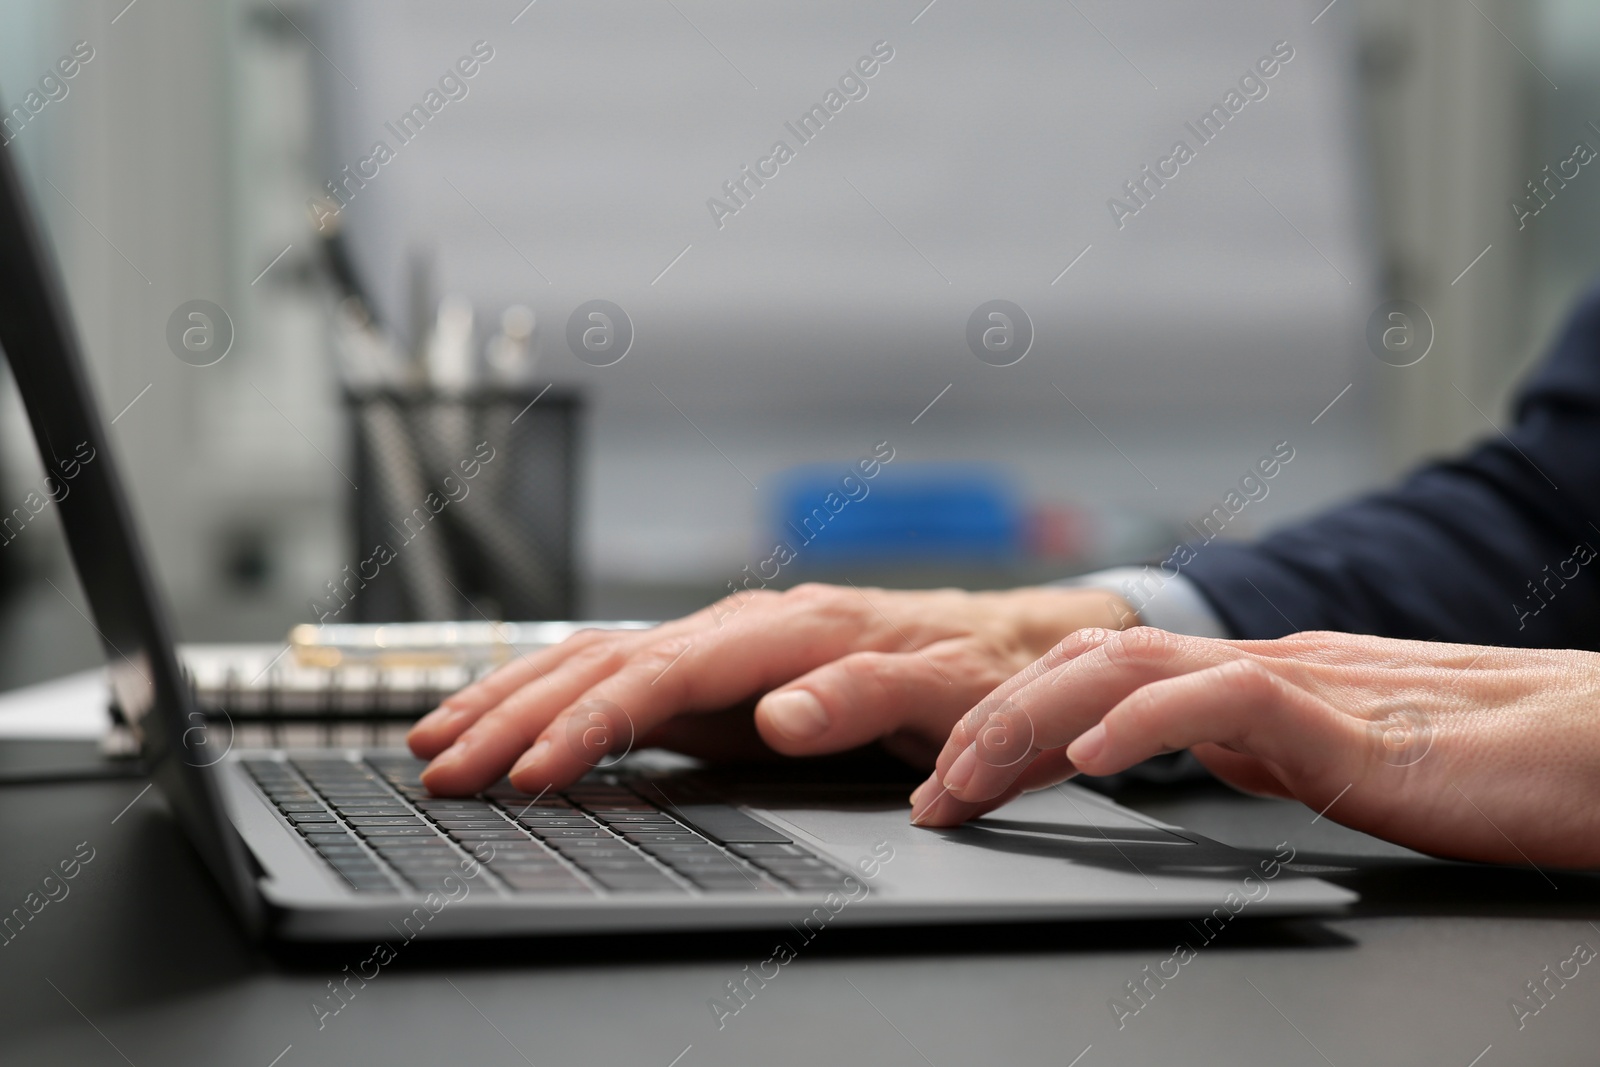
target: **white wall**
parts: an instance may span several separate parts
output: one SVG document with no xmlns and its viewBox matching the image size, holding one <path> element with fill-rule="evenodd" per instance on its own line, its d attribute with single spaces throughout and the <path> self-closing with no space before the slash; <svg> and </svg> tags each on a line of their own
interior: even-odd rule
<svg viewBox="0 0 1600 1067">
<path fill-rule="evenodd" d="M 852 457 L 880 438 L 906 439 L 909 458 L 968 458 L 1007 464 L 1030 493 L 1178 517 L 1219 492 L 1268 444 L 1299 433 L 1345 385 L 1358 384 L 1316 436 L 1337 460 L 1302 500 L 1308 507 L 1368 478 L 1376 460 L 1362 441 L 1372 362 L 1360 339 L 1376 286 L 1359 148 L 1354 34 L 1343 9 L 1318 21 L 1306 4 L 988 6 L 889 4 L 768 5 L 627 3 L 592 7 L 501 5 L 463 12 L 427 4 L 357 2 L 328 10 L 329 62 L 321 67 L 326 177 L 395 138 L 387 129 L 476 40 L 489 42 L 496 57 L 351 200 L 345 218 L 388 309 L 403 322 L 406 258 L 418 247 L 436 252 L 439 284 L 493 310 L 516 299 L 533 304 L 544 326 L 544 373 L 590 390 L 595 402 L 589 545 L 597 574 L 634 573 L 647 555 L 655 572 L 723 570 L 762 526 L 766 504 L 684 418 L 745 464 L 752 481 L 792 463 Z M 1017 301 L 1034 319 L 1038 341 L 1026 361 L 1002 370 L 978 363 L 963 340 L 969 312 L 995 296 Z M 561 335 L 572 308 L 599 296 L 627 309 L 639 337 L 624 363 L 597 371 L 571 356 Z M 815 142 L 802 146 L 784 129 L 879 39 L 896 53 Z M 1184 130 L 1283 39 L 1295 55 L 1211 145 Z M 798 156 L 719 229 L 705 201 L 781 136 Z M 1120 229 L 1106 201 L 1182 136 L 1198 157 Z M 1118 447 L 1173 475 L 1155 490 L 1117 455 Z M 1109 434 L 1113 447 L 1057 394 L 1058 385 Z M 946 384 L 954 387 L 914 430 L 908 423 Z"/>
</svg>

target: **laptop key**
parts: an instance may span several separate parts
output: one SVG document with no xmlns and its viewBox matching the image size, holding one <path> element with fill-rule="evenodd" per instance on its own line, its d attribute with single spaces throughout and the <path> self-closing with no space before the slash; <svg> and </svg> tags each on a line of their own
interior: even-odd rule
<svg viewBox="0 0 1600 1067">
<path fill-rule="evenodd" d="M 406 881 L 414 888 L 423 893 L 434 892 L 447 893 L 455 891 L 457 887 L 449 879 L 448 874 L 440 874 L 435 876 L 406 877 Z"/>
<path fill-rule="evenodd" d="M 372 836 L 374 842 L 380 840 L 397 844 L 402 847 L 417 847 L 433 844 L 444 847 L 447 840 L 426 822 L 411 826 L 385 827 L 364 827 L 359 829 L 372 832 L 363 836 Z M 419 830 L 424 832 L 416 833 L 393 834 L 384 832 L 398 830 L 410 831 Z"/>
<path fill-rule="evenodd" d="M 592 895 L 592 890 L 575 878 L 569 876 L 561 879 L 507 880 L 507 883 L 514 892 L 522 893 L 581 894 Z"/>
<path fill-rule="evenodd" d="M 354 842 L 355 838 L 348 831 L 336 824 L 318 823 L 313 823 L 294 827 L 298 832 L 314 843 L 320 840 L 334 840 Z"/>
<path fill-rule="evenodd" d="M 413 815 L 404 816 L 346 816 L 345 821 L 350 825 L 356 827 L 383 826 L 425 826 L 426 824 L 420 817 Z"/>
<path fill-rule="evenodd" d="M 707 843 L 705 838 L 689 833 L 642 833 L 624 832 L 623 838 L 641 846 L 677 844 L 698 844 Z"/>
<path fill-rule="evenodd" d="M 558 868 L 563 866 L 561 859 L 552 853 L 541 853 L 520 852 L 494 856 L 485 864 L 494 870 L 522 867 L 535 867 Z"/>
<path fill-rule="evenodd" d="M 754 857 L 765 856 L 809 856 L 807 852 L 799 846 L 791 844 L 753 843 L 734 843 L 727 846 L 730 851 L 741 855 Z"/>
<path fill-rule="evenodd" d="M 386 862 L 400 870 L 423 869 L 427 868 L 457 870 L 461 869 L 461 863 L 457 856 L 445 854 L 410 854 L 380 853 Z"/>
<path fill-rule="evenodd" d="M 369 877 L 345 878 L 356 892 L 388 893 L 398 892 L 396 888 L 385 876 L 380 875 L 375 877 Z"/>
<path fill-rule="evenodd" d="M 632 854 L 634 850 L 623 839 L 607 834 L 597 834 L 593 836 L 577 837 L 547 837 L 540 834 L 540 839 L 545 846 L 561 852 L 600 851 L 613 850 Z"/>
<path fill-rule="evenodd" d="M 284 765 L 281 761 L 274 759 L 248 759 L 240 761 L 246 770 L 253 774 L 274 773 L 286 773 Z"/>
<path fill-rule="evenodd" d="M 730 875 L 706 876 L 695 874 L 686 874 L 685 877 L 693 884 L 702 889 L 714 889 L 753 890 L 770 883 L 755 872 L 751 872 L 748 876 Z"/>
<path fill-rule="evenodd" d="M 780 873 L 794 871 L 819 870 L 830 871 L 835 869 L 829 864 L 816 858 L 797 856 L 788 856 L 784 857 L 757 857 L 752 860 L 762 868 Z"/>
<path fill-rule="evenodd" d="M 739 877 L 760 878 L 759 872 L 739 866 L 729 860 L 718 858 L 686 857 L 669 857 L 662 860 L 679 872 L 692 877 L 714 877 L 720 875 Z"/>
<path fill-rule="evenodd" d="M 687 804 L 675 808 L 673 813 L 692 828 L 725 845 L 756 843 L 791 843 L 793 839 L 729 805 L 719 804 Z"/>
<path fill-rule="evenodd" d="M 680 871 L 679 874 L 695 885 L 701 888 L 710 888 L 722 886 L 747 887 L 774 884 L 773 880 L 762 877 L 757 871 L 742 875 L 737 873 L 705 875 L 694 872 L 686 872 Z"/>
<path fill-rule="evenodd" d="M 638 870 L 655 870 L 647 864 L 642 865 L 634 861 L 634 857 L 622 855 L 605 855 L 599 856 L 584 854 L 582 855 L 571 855 L 564 857 L 573 865 L 584 870 L 607 868 L 619 869 L 630 868 Z"/>
<path fill-rule="evenodd" d="M 452 830 L 448 832 L 450 837 L 458 841 L 524 841 L 528 840 L 527 834 L 514 828 L 508 827 L 504 829 L 480 830 Z"/>
<path fill-rule="evenodd" d="M 636 842 L 642 850 L 656 856 L 701 854 L 721 857 L 727 855 L 722 849 L 703 839 L 690 842 L 663 841 L 658 839 L 641 838 Z"/>
<path fill-rule="evenodd" d="M 365 826 L 357 828 L 357 832 L 364 837 L 401 837 L 405 836 L 432 837 L 437 836 L 433 828 L 429 826 L 419 824 L 403 826 Z"/>
<path fill-rule="evenodd" d="M 553 857 L 525 856 L 506 861 L 497 861 L 483 865 L 488 869 L 497 873 L 521 871 L 554 871 L 567 869 L 565 865 Z"/>
<path fill-rule="evenodd" d="M 578 857 L 573 859 L 574 864 L 588 872 L 630 873 L 653 874 L 659 873 L 657 868 L 642 857 L 595 858 L 587 857 Z"/>
<path fill-rule="evenodd" d="M 667 892 L 681 894 L 685 892 L 684 888 L 663 875 L 651 877 L 623 874 L 621 875 L 593 875 L 594 879 L 605 888 L 614 892 Z"/>
<path fill-rule="evenodd" d="M 314 840 L 310 842 L 319 854 L 327 857 L 342 856 L 353 856 L 366 857 L 370 855 L 366 850 L 361 848 L 353 837 L 345 840 L 333 839 Z"/>
<path fill-rule="evenodd" d="M 443 850 L 414 850 L 410 852 L 399 850 L 382 852 L 386 861 L 397 867 L 418 866 L 437 866 L 460 867 L 460 858 L 453 851 Z"/>
<path fill-rule="evenodd" d="M 848 876 L 842 873 L 832 874 L 821 872 L 780 873 L 778 877 L 792 886 L 803 889 L 823 889 L 840 887 Z"/>
<path fill-rule="evenodd" d="M 548 814 L 552 815 L 573 814 L 578 812 L 570 802 L 549 798 L 544 798 L 526 803 L 513 800 L 502 802 L 502 808 L 514 816 Z"/>
<path fill-rule="evenodd" d="M 719 850 L 714 846 L 708 845 L 642 846 L 643 851 L 664 862 L 708 863 L 712 862 L 738 866 L 737 858 Z"/>
<path fill-rule="evenodd" d="M 558 867 L 539 867 L 535 868 L 514 868 L 503 870 L 496 869 L 494 873 L 499 879 L 514 886 L 572 884 L 581 884 L 579 878 L 572 871 Z"/>
<path fill-rule="evenodd" d="M 552 848 L 574 847 L 579 849 L 590 848 L 628 848 L 628 844 L 623 838 L 600 829 L 587 830 L 566 828 L 553 828 L 528 831 Z"/>
<path fill-rule="evenodd" d="M 307 825 L 319 823 L 336 823 L 336 818 L 331 812 L 323 811 L 319 812 L 300 812 L 286 813 L 288 820 L 295 825 Z"/>
<path fill-rule="evenodd" d="M 413 858 L 442 857 L 457 861 L 461 858 L 458 852 L 442 838 L 401 838 L 379 837 L 369 839 L 364 842 L 391 862 L 402 859 Z"/>
<path fill-rule="evenodd" d="M 562 849 L 561 854 L 566 860 L 579 866 L 584 866 L 596 863 L 611 862 L 628 862 L 638 857 L 638 853 L 626 850 L 586 851 L 573 852 Z"/>
</svg>

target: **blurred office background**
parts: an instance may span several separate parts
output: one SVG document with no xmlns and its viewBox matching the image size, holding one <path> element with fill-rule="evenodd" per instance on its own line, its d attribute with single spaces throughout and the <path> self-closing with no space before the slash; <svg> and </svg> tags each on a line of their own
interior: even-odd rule
<svg viewBox="0 0 1600 1067">
<path fill-rule="evenodd" d="M 873 488 L 974 486 L 997 522 L 946 550 L 916 543 L 917 521 L 891 525 L 871 551 L 806 551 L 777 578 L 1003 587 L 1163 553 L 1281 440 L 1296 458 L 1229 527 L 1229 537 L 1258 534 L 1484 434 L 1600 259 L 1600 207 L 1587 168 L 1520 230 L 1510 204 L 1581 140 L 1600 148 L 1600 10 L 1580 0 L 1320 0 L 1198 5 L 1156 0 L 995 7 L 958 0 L 748 5 L 709 0 L 493 1 L 462 7 L 388 0 L 122 0 L 39 3 L 0 7 L 0 100 L 15 108 L 83 41 L 94 54 L 9 131 L 60 259 L 116 448 L 183 638 L 278 640 L 359 554 L 351 526 L 351 438 L 309 201 L 385 140 L 395 155 L 350 196 L 338 222 L 378 313 L 411 346 L 439 297 L 464 297 L 486 342 L 508 305 L 534 310 L 537 379 L 586 398 L 575 491 L 579 615 L 660 618 L 702 606 L 770 555 L 799 472 L 834 480 L 885 440 L 896 458 Z M 49 508 L 1 553 L 0 685 L 21 685 L 98 659 Z M 1119 230 L 1106 202 L 1153 165 L 1280 40 L 1294 53 L 1256 99 Z M 1364 339 L 1372 309 L 1397 296 L 1425 307 L 1437 335 L 1426 360 L 1402 369 L 1378 361 Z M 968 315 L 997 297 L 1022 306 L 1036 331 L 1028 356 L 1009 368 L 980 363 L 965 341 Z M 169 352 L 165 329 L 175 307 L 199 298 L 225 308 L 236 336 L 225 360 L 196 368 Z M 626 310 L 636 339 L 620 363 L 593 367 L 568 350 L 568 315 L 597 297 Z M 0 509 L 9 512 L 42 477 L 10 386 L 0 408 Z M 787 130 L 881 40 L 894 53 L 807 145 Z M 797 155 L 719 227 L 706 203 L 782 138 Z M 481 41 L 493 52 L 407 142 L 389 130 Z"/>
</svg>

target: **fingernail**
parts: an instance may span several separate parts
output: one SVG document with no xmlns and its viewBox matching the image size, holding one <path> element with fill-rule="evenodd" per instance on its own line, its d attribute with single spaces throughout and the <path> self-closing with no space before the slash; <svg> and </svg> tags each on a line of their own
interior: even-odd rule
<svg viewBox="0 0 1600 1067">
<path fill-rule="evenodd" d="M 1104 749 L 1106 740 L 1106 730 L 1103 723 L 1098 723 L 1086 731 L 1068 747 L 1067 754 L 1069 760 L 1076 764 L 1087 761 L 1091 761 Z"/>
<path fill-rule="evenodd" d="M 515 776 L 536 766 L 544 757 L 551 747 L 551 742 L 545 738 L 539 741 L 518 760 L 510 771 L 510 776 Z"/>
<path fill-rule="evenodd" d="M 426 778 L 440 772 L 448 772 L 454 769 L 464 754 L 462 747 L 458 744 L 451 746 L 433 758 L 424 769 L 421 777 Z"/>
<path fill-rule="evenodd" d="M 812 740 L 828 730 L 829 722 L 826 710 L 815 696 L 804 690 L 792 690 L 769 696 L 764 702 L 764 715 L 773 728 L 786 737 L 798 741 Z"/>
<path fill-rule="evenodd" d="M 958 792 L 966 786 L 973 777 L 977 761 L 977 749 L 975 743 L 966 748 L 957 758 L 951 766 L 944 779 L 944 787 L 953 792 Z"/>
<path fill-rule="evenodd" d="M 912 809 L 910 819 L 913 824 L 917 824 L 930 806 L 941 794 L 932 790 L 937 784 L 934 778 L 930 777 L 911 794 Z"/>
</svg>

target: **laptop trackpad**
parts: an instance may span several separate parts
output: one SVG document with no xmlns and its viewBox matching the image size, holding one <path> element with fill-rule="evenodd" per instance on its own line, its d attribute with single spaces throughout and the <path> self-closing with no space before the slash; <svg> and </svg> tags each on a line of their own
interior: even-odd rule
<svg viewBox="0 0 1600 1067">
<path fill-rule="evenodd" d="M 1195 843 L 1156 826 L 1125 826 L 1111 827 L 1078 821 L 1062 823 L 986 816 L 958 829 L 978 832 L 971 835 L 972 843 L 982 843 L 982 836 L 994 834 L 1025 839 L 1032 838 L 1045 842 L 1053 841 L 1100 845 L 1109 843 L 1146 845 L 1150 844 L 1191 845 Z"/>
<path fill-rule="evenodd" d="M 940 830 L 941 836 L 976 846 L 995 846 L 1018 852 L 1049 853 L 1061 846 L 1156 845 L 1194 845 L 1192 840 L 1145 820 L 1134 813 L 1081 790 L 1049 790 L 1020 797 L 1004 808 L 959 827 Z M 865 825 L 881 830 L 887 826 L 916 833 L 905 820 L 909 811 L 902 797 L 837 794 L 820 803 L 816 793 L 805 795 L 750 797 L 759 808 L 824 843 L 839 845 L 859 845 Z"/>
</svg>

